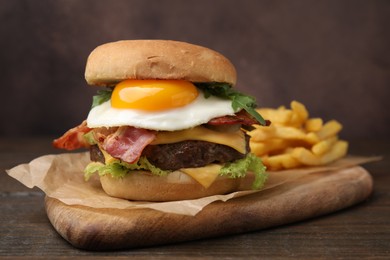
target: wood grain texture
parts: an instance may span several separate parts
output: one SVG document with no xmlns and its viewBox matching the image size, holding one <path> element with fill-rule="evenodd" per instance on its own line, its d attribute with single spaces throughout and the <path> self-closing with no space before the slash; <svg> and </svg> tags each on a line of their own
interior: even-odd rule
<svg viewBox="0 0 390 260">
<path fill-rule="evenodd" d="M 74 246 L 79 248 L 91 250 L 101 250 L 124 249 L 159 245 L 219 236 L 230 234 L 236 234 L 273 227 L 315 217 L 339 210 L 355 204 L 365 199 L 371 194 L 373 184 L 371 176 L 367 171 L 360 167 L 331 172 L 326 172 L 310 175 L 290 183 L 258 193 L 224 202 L 215 202 L 206 207 L 194 217 L 160 212 L 148 209 L 127 210 L 113 209 L 99 209 L 82 206 L 75 206 L 67 205 L 55 199 L 46 197 L 45 202 L 46 210 L 50 221 L 59 234 Z"/>
</svg>

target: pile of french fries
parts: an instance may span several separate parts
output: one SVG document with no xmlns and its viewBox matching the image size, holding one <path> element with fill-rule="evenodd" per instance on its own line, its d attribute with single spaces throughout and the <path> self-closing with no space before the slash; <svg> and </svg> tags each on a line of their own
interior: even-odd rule
<svg viewBox="0 0 390 260">
<path fill-rule="evenodd" d="M 267 127 L 254 125 L 255 129 L 248 132 L 250 139 L 250 147 L 252 152 L 260 158 L 270 171 L 296 168 L 306 166 L 315 166 L 324 165 L 343 157 L 347 154 L 348 146 L 348 142 L 339 139 L 338 134 L 342 130 L 342 125 L 334 119 L 324 123 L 321 118 L 309 118 L 309 113 L 304 105 L 296 101 L 292 101 L 290 110 L 282 106 L 276 109 L 266 108 L 260 108 L 256 110 L 266 119 L 271 120 L 271 125 Z"/>
</svg>

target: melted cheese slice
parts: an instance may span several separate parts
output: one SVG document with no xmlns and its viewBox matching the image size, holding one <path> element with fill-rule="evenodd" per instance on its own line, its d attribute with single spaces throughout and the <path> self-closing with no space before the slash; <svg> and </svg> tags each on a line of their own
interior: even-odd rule
<svg viewBox="0 0 390 260">
<path fill-rule="evenodd" d="M 106 165 L 118 160 L 119 159 L 117 159 L 113 157 L 107 152 L 104 150 L 100 144 L 98 144 L 99 148 L 103 155 L 104 156 L 105 162 Z"/>
<path fill-rule="evenodd" d="M 203 167 L 193 168 L 184 168 L 179 170 L 190 176 L 194 179 L 204 187 L 207 188 L 215 181 L 219 174 L 220 170 L 223 166 L 216 164 L 211 164 Z"/>
<path fill-rule="evenodd" d="M 243 154 L 247 153 L 246 152 L 246 146 L 245 137 L 244 133 L 240 130 L 233 132 L 229 133 L 214 131 L 210 129 L 200 126 L 194 128 L 178 131 L 169 132 L 169 131 L 158 132 L 156 139 L 151 143 L 152 145 L 173 143 L 182 142 L 182 141 L 191 140 L 205 141 L 224 145 L 228 146 L 234 149 Z"/>
</svg>

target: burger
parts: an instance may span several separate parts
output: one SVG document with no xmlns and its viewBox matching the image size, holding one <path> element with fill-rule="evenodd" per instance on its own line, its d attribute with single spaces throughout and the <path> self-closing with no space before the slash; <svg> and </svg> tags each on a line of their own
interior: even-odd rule
<svg viewBox="0 0 390 260">
<path fill-rule="evenodd" d="M 87 181 L 93 174 L 98 174 L 104 191 L 110 196 L 124 199 L 142 201 L 167 201 L 193 199 L 220 194 L 224 194 L 248 188 L 248 179 L 251 183 L 249 189 L 260 189 L 266 180 L 265 168 L 259 158 L 250 153 L 249 138 L 246 132 L 254 124 L 269 124 L 255 111 L 256 103 L 253 97 L 240 93 L 233 88 L 236 83 L 236 70 L 230 61 L 219 53 L 207 48 L 183 42 L 163 40 L 124 40 L 101 45 L 92 51 L 87 60 L 85 78 L 89 85 L 102 87 L 93 98 L 92 107 L 85 121 L 68 131 L 61 137 L 52 142 L 55 147 L 70 150 L 85 148 L 89 149 L 91 161 L 86 167 L 84 173 Z"/>
</svg>

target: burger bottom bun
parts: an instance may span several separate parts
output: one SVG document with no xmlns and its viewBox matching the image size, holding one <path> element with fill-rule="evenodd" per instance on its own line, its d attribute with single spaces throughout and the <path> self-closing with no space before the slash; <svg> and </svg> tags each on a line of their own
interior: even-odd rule
<svg viewBox="0 0 390 260">
<path fill-rule="evenodd" d="M 236 191 L 250 189 L 252 183 L 254 179 L 253 174 L 248 174 L 246 178 L 237 178 L 235 179 L 219 176 L 207 189 L 189 176 L 179 171 L 176 171 L 164 177 L 153 175 L 144 171 L 135 171 L 122 178 L 114 178 L 109 174 L 99 177 L 104 191 L 110 196 L 124 199 L 140 201 L 169 201 L 195 199 L 208 196 L 225 194 Z"/>
</svg>

